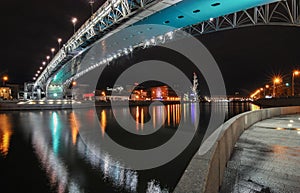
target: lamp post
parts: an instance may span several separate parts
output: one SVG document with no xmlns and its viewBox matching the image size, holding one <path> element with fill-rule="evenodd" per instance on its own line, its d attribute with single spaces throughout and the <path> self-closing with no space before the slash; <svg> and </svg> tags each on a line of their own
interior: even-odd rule
<svg viewBox="0 0 300 193">
<path fill-rule="evenodd" d="M 5 82 L 9 81 L 8 80 L 8 76 L 6 75 L 2 77 L 3 82 L 3 86 L 5 86 Z"/>
<path fill-rule="evenodd" d="M 50 56 L 46 56 L 47 62 L 49 65 Z"/>
<path fill-rule="evenodd" d="M 296 70 L 294 72 L 293 70 L 292 77 L 292 95 L 293 97 L 295 93 L 294 88 L 294 77 L 299 75 L 300 73 L 300 71 Z"/>
<path fill-rule="evenodd" d="M 273 97 L 277 96 L 276 95 L 276 90 L 275 92 L 276 88 L 276 84 L 279 84 L 281 82 L 281 78 L 277 77 L 276 76 L 273 80 Z"/>
<path fill-rule="evenodd" d="M 265 94 L 264 88 L 260 88 L 260 98 L 263 98 L 265 97 Z M 263 90 L 264 92 L 262 92 Z M 263 94 L 263 97 L 262 96 Z"/>
<path fill-rule="evenodd" d="M 93 14 L 94 13 L 93 8 L 94 0 L 89 0 L 89 3 L 91 7 L 91 14 Z"/>
<path fill-rule="evenodd" d="M 52 58 L 54 57 L 55 48 L 51 48 Z"/>
<path fill-rule="evenodd" d="M 74 35 L 76 31 L 75 32 L 75 27 L 78 20 L 76 20 L 78 19 L 74 17 L 75 18 L 72 18 L 71 22 L 73 23 Z"/>
<path fill-rule="evenodd" d="M 264 94 L 265 97 L 266 95 L 266 90 L 269 89 L 270 86 L 269 85 L 265 85 Z"/>
<path fill-rule="evenodd" d="M 63 39 L 59 38 L 57 39 L 58 43 L 58 49 L 60 49 L 62 40 Z"/>
</svg>

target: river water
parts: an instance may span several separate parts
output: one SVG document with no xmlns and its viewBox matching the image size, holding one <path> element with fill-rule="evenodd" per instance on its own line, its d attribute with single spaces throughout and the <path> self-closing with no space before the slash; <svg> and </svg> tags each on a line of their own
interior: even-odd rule
<svg viewBox="0 0 300 193">
<path fill-rule="evenodd" d="M 20 111 L 0 112 L 0 192 L 24 192 L 39 193 L 56 192 L 60 193 L 67 192 L 104 193 L 149 192 L 172 192 L 192 157 L 199 147 L 209 121 L 212 110 L 211 104 L 200 104 L 200 117 L 195 110 L 193 104 L 176 104 L 163 106 L 136 106 L 128 108 L 120 107 L 116 110 L 116 116 L 123 116 L 129 113 L 136 122 L 132 129 L 141 133 L 146 132 L 144 126 L 150 119 L 153 127 L 162 121 L 162 127 L 150 137 L 145 136 L 139 137 L 131 135 L 123 131 L 121 127 L 116 121 L 111 108 L 82 109 L 79 114 L 77 110 L 29 111 Z M 180 121 L 188 122 L 197 133 L 189 145 L 181 154 L 171 161 L 159 167 L 143 170 L 137 170 L 124 167 L 121 161 L 108 154 L 95 154 L 85 139 L 81 137 L 80 132 L 93 124 L 96 119 L 99 123 L 99 141 L 107 140 L 108 136 L 124 146 L 141 150 L 158 146 L 169 140 L 175 133 Z M 237 114 L 255 109 L 250 103 L 219 103 L 216 112 L 225 113 L 227 119 Z M 198 128 L 193 128 L 196 120 L 200 120 Z"/>
</svg>

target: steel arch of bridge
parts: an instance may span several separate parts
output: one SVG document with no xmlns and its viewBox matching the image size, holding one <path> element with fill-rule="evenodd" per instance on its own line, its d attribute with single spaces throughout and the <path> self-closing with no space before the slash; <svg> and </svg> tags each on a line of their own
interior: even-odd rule
<svg viewBox="0 0 300 193">
<path fill-rule="evenodd" d="M 79 66 L 75 64 L 80 62 L 80 56 L 95 42 L 101 39 L 108 37 L 113 34 L 112 31 L 119 31 L 163 9 L 169 7 L 182 0 L 171 0 L 167 1 L 161 0 L 112 0 L 105 3 L 69 40 L 55 56 L 35 83 L 35 87 L 39 86 L 46 90 L 53 80 L 57 72 L 63 68 L 65 64 L 71 62 L 74 67 Z M 274 25 L 299 26 L 300 22 L 299 9 L 300 11 L 300 0 L 274 0 L 274 2 L 264 5 L 257 6 L 252 8 L 214 18 L 198 23 L 181 28 L 182 29 L 193 35 L 204 34 L 219 31 L 258 25 Z M 69 84 L 71 79 L 79 72 L 73 69 L 71 70 L 73 71 L 66 80 L 65 84 Z M 137 47 L 142 45 L 133 45 Z M 83 72 L 87 72 L 90 70 L 86 70 Z"/>
<path fill-rule="evenodd" d="M 274 25 L 289 26 L 293 26 L 300 27 L 300 17 L 299 13 L 300 9 L 300 0 L 283 0 L 281 1 L 261 6 L 258 6 L 250 9 L 244 10 L 230 14 L 211 19 L 197 24 L 189 26 L 183 29 L 192 35 L 205 34 L 220 31 L 227 30 L 244 27 L 249 27 L 257 25 Z"/>
<path fill-rule="evenodd" d="M 148 8 L 155 6 L 159 9 L 163 9 L 181 0 L 167 0 L 163 2 L 163 4 L 161 0 L 109 0 L 99 8 L 80 28 L 63 46 L 58 52 L 35 82 L 35 87 L 39 86 L 43 88 L 44 86 L 49 84 L 48 79 L 54 76 L 55 72 L 61 68 L 64 64 L 73 58 L 77 55 L 85 51 L 86 48 L 91 45 L 98 40 L 107 36 L 111 35 L 110 30 L 120 30 L 131 25 L 138 20 L 130 20 L 128 19 L 138 15 L 138 19 L 142 19 L 150 15 L 155 11 Z"/>
</svg>

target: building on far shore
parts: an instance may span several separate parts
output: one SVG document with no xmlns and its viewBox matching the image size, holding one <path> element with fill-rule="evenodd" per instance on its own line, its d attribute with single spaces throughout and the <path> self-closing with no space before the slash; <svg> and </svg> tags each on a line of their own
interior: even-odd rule
<svg viewBox="0 0 300 193">
<path fill-rule="evenodd" d="M 0 99 L 4 100 L 8 100 L 12 99 L 11 92 L 11 91 L 10 87 L 0 87 Z"/>
</svg>

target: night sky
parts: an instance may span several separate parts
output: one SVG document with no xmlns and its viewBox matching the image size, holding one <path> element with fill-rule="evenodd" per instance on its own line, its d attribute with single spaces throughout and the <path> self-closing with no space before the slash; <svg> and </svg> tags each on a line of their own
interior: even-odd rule
<svg viewBox="0 0 300 193">
<path fill-rule="evenodd" d="M 51 55 L 50 48 L 58 48 L 57 38 L 62 38 L 64 43 L 73 33 L 73 26 L 71 22 L 71 17 L 77 17 L 79 21 L 76 26 L 79 27 L 88 19 L 91 14 L 91 9 L 88 0 L 57 0 L 47 1 L 30 0 L 26 1 L 1 1 L 0 10 L 1 31 L 0 29 L 1 41 L 0 74 L 8 74 L 10 79 L 10 83 L 22 83 L 26 81 L 31 81 L 38 68 L 46 58 L 47 55 Z M 207 46 L 215 58 L 223 74 L 228 94 L 239 92 L 243 94 L 248 94 L 258 87 L 262 86 L 268 82 L 274 74 L 283 74 L 288 78 L 291 74 L 292 69 L 297 68 L 300 64 L 300 56 L 299 52 L 300 38 L 299 34 L 300 28 L 292 27 L 265 26 L 244 28 L 215 33 L 204 35 L 198 38 Z M 95 11 L 104 1 L 96 1 L 93 7 Z"/>
</svg>

